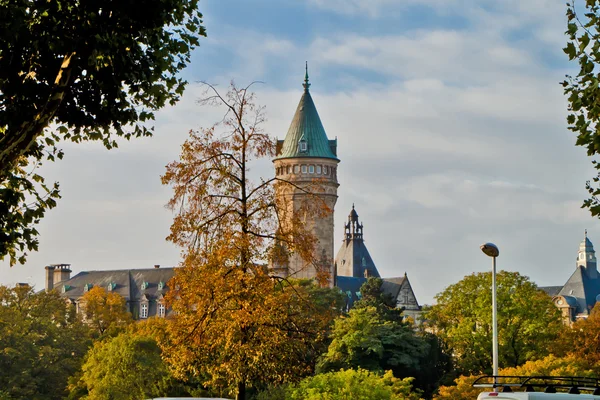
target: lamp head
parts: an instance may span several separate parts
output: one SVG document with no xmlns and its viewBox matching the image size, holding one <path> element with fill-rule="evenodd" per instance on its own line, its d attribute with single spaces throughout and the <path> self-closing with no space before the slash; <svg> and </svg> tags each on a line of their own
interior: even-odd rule
<svg viewBox="0 0 600 400">
<path fill-rule="evenodd" d="M 480 246 L 480 247 L 483 253 L 491 257 L 498 257 L 499 253 L 499 249 L 498 248 L 495 244 L 491 243 L 486 243 Z"/>
</svg>

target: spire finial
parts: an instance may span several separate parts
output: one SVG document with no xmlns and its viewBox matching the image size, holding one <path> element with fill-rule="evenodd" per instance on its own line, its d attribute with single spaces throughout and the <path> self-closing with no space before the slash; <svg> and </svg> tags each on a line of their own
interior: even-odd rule
<svg viewBox="0 0 600 400">
<path fill-rule="evenodd" d="M 305 90 L 305 91 L 309 91 L 308 90 L 310 86 L 308 75 L 308 71 L 307 62 L 306 60 L 305 67 L 305 77 L 304 81 L 303 86 Z"/>
</svg>

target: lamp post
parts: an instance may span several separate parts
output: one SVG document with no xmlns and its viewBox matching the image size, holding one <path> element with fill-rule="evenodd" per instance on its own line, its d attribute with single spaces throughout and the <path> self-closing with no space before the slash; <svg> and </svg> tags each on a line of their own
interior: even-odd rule
<svg viewBox="0 0 600 400">
<path fill-rule="evenodd" d="M 486 243 L 480 246 L 480 247 L 484 254 L 493 258 L 492 281 L 492 318 L 493 340 L 493 360 L 494 392 L 498 391 L 497 385 L 498 367 L 498 342 L 497 319 L 497 304 L 496 281 L 496 258 L 499 254 L 499 249 L 494 243 Z"/>
</svg>

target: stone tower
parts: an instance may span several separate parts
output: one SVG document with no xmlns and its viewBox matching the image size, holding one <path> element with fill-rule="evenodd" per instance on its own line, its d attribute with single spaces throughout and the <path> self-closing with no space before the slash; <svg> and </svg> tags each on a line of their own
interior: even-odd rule
<svg viewBox="0 0 600 400">
<path fill-rule="evenodd" d="M 323 215 L 309 215 L 305 223 L 317 240 L 313 260 L 304 260 L 297 254 L 291 254 L 285 264 L 273 265 L 279 274 L 296 278 L 316 278 L 319 269 L 330 272 L 329 286 L 333 286 L 335 272 L 333 260 L 334 242 L 334 216 L 333 212 L 337 199 L 337 166 L 339 162 L 337 155 L 337 139 L 329 141 L 309 91 L 308 73 L 306 72 L 303 86 L 304 90 L 285 139 L 277 141 L 276 156 L 273 161 L 277 178 L 281 180 L 276 185 L 276 198 L 286 215 L 298 215 L 299 210 L 309 202 L 313 203 L 318 202 L 310 193 L 318 193 L 320 199 L 329 211 Z M 289 218 L 280 217 L 282 224 L 289 223 Z"/>
</svg>

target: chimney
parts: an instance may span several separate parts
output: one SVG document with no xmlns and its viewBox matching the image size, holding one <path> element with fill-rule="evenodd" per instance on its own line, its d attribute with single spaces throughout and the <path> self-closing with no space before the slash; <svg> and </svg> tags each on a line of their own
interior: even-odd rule
<svg viewBox="0 0 600 400">
<path fill-rule="evenodd" d="M 46 271 L 45 288 L 46 292 L 50 291 L 53 289 L 54 285 L 54 272 L 55 268 L 53 265 L 49 265 L 45 267 Z"/>
<path fill-rule="evenodd" d="M 69 280 L 70 278 L 70 273 L 72 272 L 70 268 L 70 264 L 56 264 L 52 266 L 56 269 L 54 269 L 54 284 Z"/>
<path fill-rule="evenodd" d="M 155 270 L 156 269 L 160 268 L 160 265 L 156 264 L 154 266 Z"/>
</svg>

